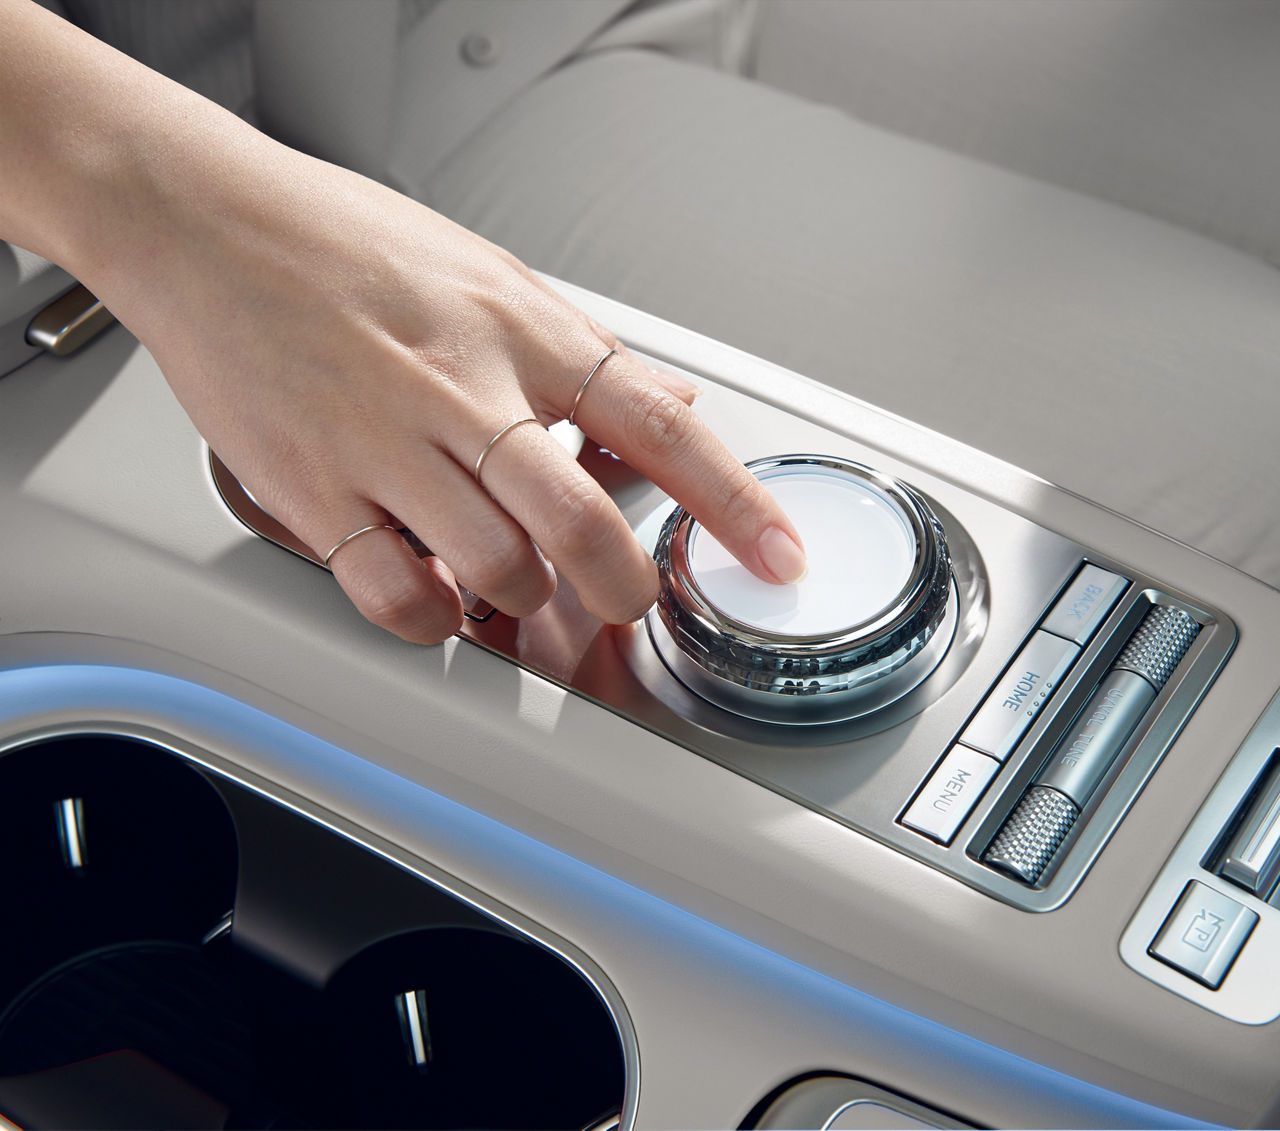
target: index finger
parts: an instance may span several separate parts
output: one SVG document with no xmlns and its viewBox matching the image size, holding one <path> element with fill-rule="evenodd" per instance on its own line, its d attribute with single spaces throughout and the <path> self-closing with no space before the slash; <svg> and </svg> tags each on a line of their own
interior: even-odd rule
<svg viewBox="0 0 1280 1131">
<path fill-rule="evenodd" d="M 674 498 L 753 574 L 767 581 L 783 585 L 800 579 L 806 567 L 803 544 L 791 521 L 761 484 L 719 440 L 683 400 L 655 382 L 642 365 L 622 349 L 606 362 L 584 391 L 574 417 L 579 427 Z"/>
</svg>

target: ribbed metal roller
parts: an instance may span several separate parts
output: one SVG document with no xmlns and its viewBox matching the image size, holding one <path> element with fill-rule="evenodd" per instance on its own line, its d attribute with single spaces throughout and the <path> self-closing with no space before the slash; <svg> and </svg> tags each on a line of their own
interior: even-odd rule
<svg viewBox="0 0 1280 1131">
<path fill-rule="evenodd" d="M 1157 692 L 1163 687 L 1200 630 L 1200 625 L 1183 610 L 1169 606 L 1156 606 L 1145 617 L 1124 648 L 1114 666 L 1118 669 L 1132 671 L 1143 676 Z"/>
<path fill-rule="evenodd" d="M 1007 872 L 1029 884 L 1037 881 L 1078 818 L 1079 810 L 1069 798 L 1049 787 L 1034 785 L 1029 788 L 992 843 L 984 857 L 986 863 Z"/>
<path fill-rule="evenodd" d="M 1148 612 L 1094 692 L 983 855 L 983 862 L 1031 886 L 1039 883 L 1091 797 L 1146 712 L 1199 633 L 1201 626 L 1183 610 L 1168 606 L 1155 606 Z"/>
</svg>

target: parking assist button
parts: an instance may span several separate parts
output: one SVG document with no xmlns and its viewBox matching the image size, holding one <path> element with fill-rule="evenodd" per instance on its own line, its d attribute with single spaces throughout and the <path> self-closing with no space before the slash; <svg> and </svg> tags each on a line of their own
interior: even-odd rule
<svg viewBox="0 0 1280 1131">
<path fill-rule="evenodd" d="M 1194 880 L 1189 883 L 1177 905 L 1149 950 L 1151 955 L 1172 966 L 1212 989 L 1219 987 L 1259 918 L 1256 913 L 1204 884 Z"/>
</svg>

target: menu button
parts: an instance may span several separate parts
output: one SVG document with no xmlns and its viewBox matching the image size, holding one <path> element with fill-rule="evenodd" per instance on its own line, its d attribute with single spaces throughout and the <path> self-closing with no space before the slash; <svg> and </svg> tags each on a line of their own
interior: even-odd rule
<svg viewBox="0 0 1280 1131">
<path fill-rule="evenodd" d="M 949 843 L 1000 767 L 994 759 L 957 743 L 934 771 L 902 817 L 901 823 L 944 844 Z"/>
</svg>

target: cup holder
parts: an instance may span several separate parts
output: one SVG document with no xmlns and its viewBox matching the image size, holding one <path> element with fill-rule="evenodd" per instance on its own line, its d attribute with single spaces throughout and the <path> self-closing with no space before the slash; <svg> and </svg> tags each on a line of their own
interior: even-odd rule
<svg viewBox="0 0 1280 1131">
<path fill-rule="evenodd" d="M 23 1127 L 466 1127 L 569 1128 L 593 1126 L 622 1108 L 626 1069 L 615 1020 L 592 984 L 560 956 L 474 907 L 318 823 L 147 742 L 114 736 L 79 735 L 39 741 L 0 754 L 0 892 L 9 928 L 0 934 L 0 1113 Z"/>
<path fill-rule="evenodd" d="M 100 948 L 140 940 L 161 940 L 198 945 L 206 932 L 232 907 L 236 890 L 237 840 L 231 814 L 220 795 L 202 774 L 166 751 L 136 742 L 74 736 L 22 747 L 0 757 L 0 892 L 9 928 L 0 933 L 0 1002 L 8 1003 L 27 985 L 59 963 Z"/>
<path fill-rule="evenodd" d="M 550 959 L 541 947 L 498 931 L 444 926 L 375 942 L 346 963 L 325 987 L 327 1012 L 342 1045 L 342 1057 L 360 1086 L 361 1121 L 378 1126 L 406 1126 L 414 1111 L 431 1111 L 433 1126 L 582 1127 L 621 1103 L 616 1034 L 594 1022 L 593 993 L 570 966 Z M 533 1112 L 543 1113 L 536 1123 L 528 1120 Z"/>
</svg>

